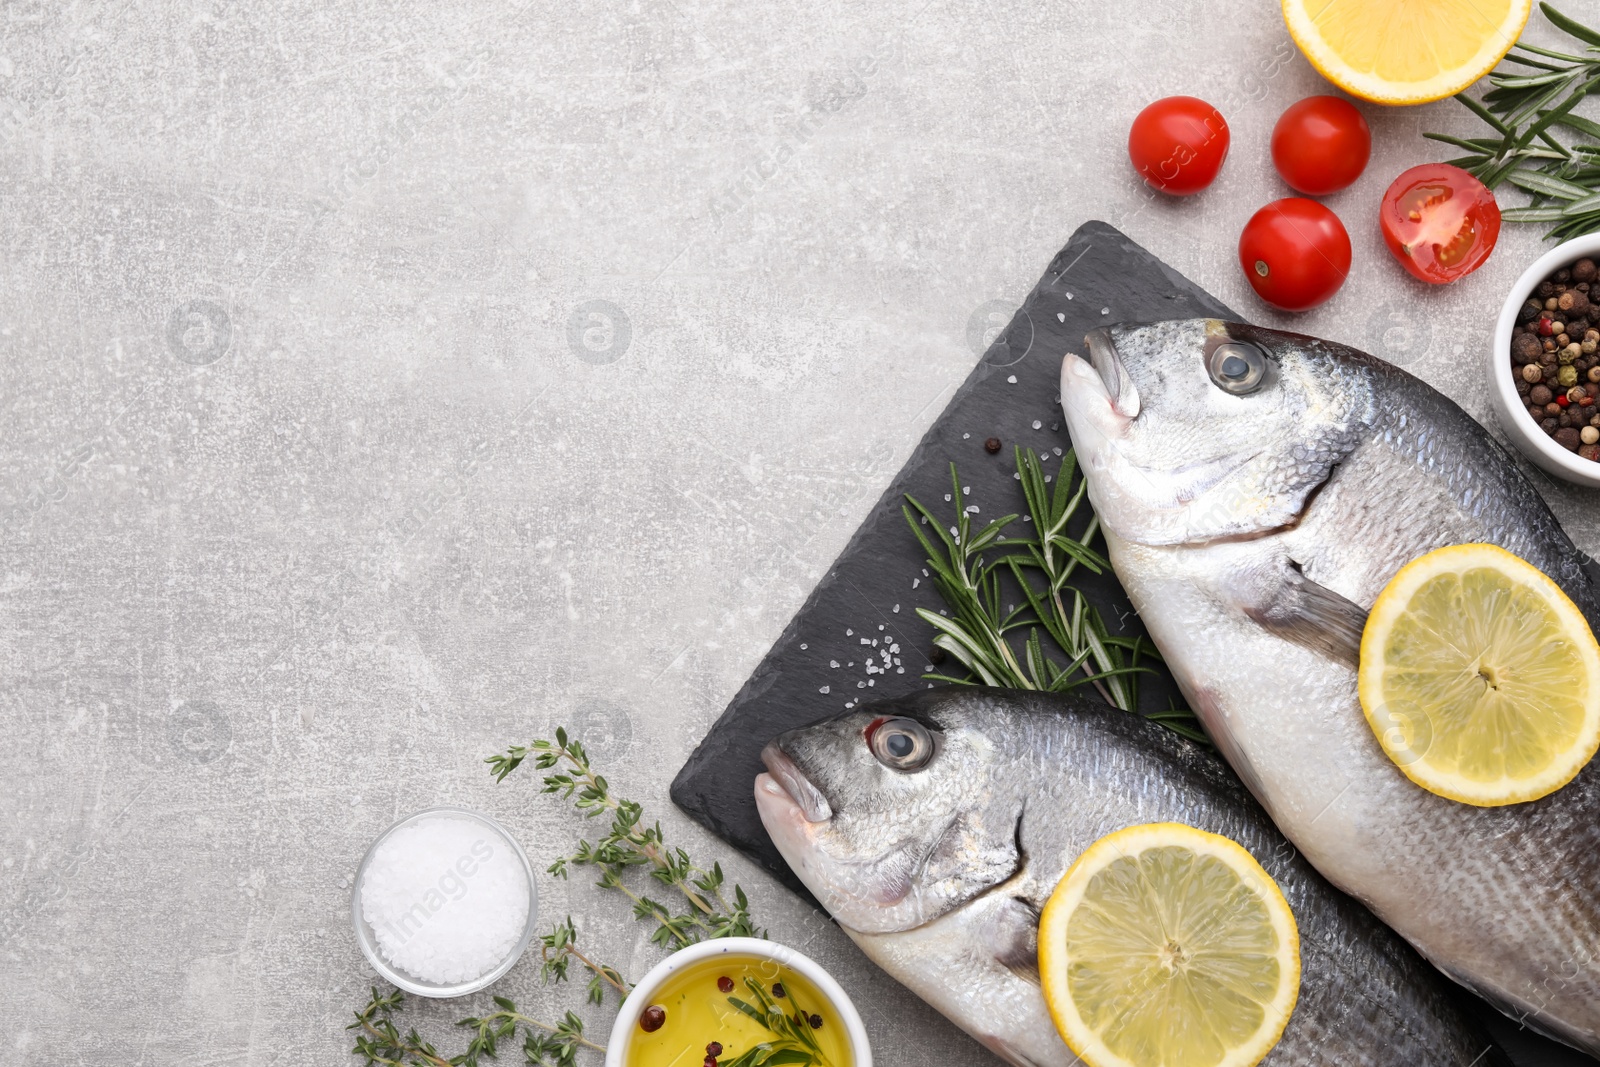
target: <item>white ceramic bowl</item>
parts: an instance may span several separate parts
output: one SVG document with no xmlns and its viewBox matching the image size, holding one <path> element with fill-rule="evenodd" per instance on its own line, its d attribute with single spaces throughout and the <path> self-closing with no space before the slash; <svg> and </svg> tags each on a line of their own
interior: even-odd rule
<svg viewBox="0 0 1600 1067">
<path fill-rule="evenodd" d="M 846 1028 L 854 1067 L 872 1067 L 872 1054 L 863 1023 L 851 1000 L 835 980 L 815 962 L 797 951 L 770 941 L 752 938 L 724 938 L 704 941 L 675 952 L 652 968 L 634 988 L 622 1005 L 608 1040 L 604 1067 L 622 1067 L 627 1061 L 634 1035 L 639 1033 L 638 1016 L 668 977 L 685 967 L 718 955 L 729 955 L 771 960 L 810 981 L 829 1002 L 833 1012 Z"/>
<path fill-rule="evenodd" d="M 526 854 L 507 830 L 487 815 L 468 809 L 452 806 L 439 806 L 417 812 L 393 824 L 374 841 L 360 863 L 351 892 L 351 918 L 359 946 L 369 962 L 382 978 L 404 991 L 428 998 L 445 998 L 462 996 L 484 989 L 503 976 L 518 960 L 530 942 L 537 922 L 538 902 L 534 873 Z M 432 983 L 397 968 L 386 960 L 378 946 L 376 933 L 364 917 L 361 901 L 361 887 L 370 863 L 379 846 L 393 833 L 420 820 L 435 816 L 461 818 L 481 824 L 486 832 L 501 840 L 514 853 L 527 878 L 529 898 L 528 915 L 520 937 L 506 957 L 491 970 L 470 981 L 452 984 Z"/>
<path fill-rule="evenodd" d="M 1514 372 L 1510 359 L 1510 345 L 1518 311 L 1537 287 L 1549 274 L 1584 257 L 1600 259 L 1600 233 L 1575 238 L 1556 246 L 1533 263 L 1514 284 L 1500 312 L 1489 357 L 1489 374 L 1492 398 L 1499 423 L 1512 442 L 1534 463 L 1546 471 L 1578 485 L 1600 488 L 1600 462 L 1585 460 L 1557 444 L 1533 421 L 1515 388 Z"/>
</svg>

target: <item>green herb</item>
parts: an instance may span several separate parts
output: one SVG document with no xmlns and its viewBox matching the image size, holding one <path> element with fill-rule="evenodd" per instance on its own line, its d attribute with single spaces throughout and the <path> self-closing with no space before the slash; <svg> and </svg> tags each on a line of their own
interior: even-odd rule
<svg viewBox="0 0 1600 1067">
<path fill-rule="evenodd" d="M 561 1023 L 550 1025 L 521 1014 L 512 1000 L 499 996 L 492 998 L 499 1010 L 486 1017 L 461 1019 L 454 1025 L 477 1031 L 463 1053 L 446 1058 L 433 1044 L 422 1039 L 414 1028 L 402 1034 L 391 1018 L 393 1013 L 403 1010 L 403 995 L 398 991 L 385 995 L 372 988 L 372 998 L 346 1029 L 359 1030 L 352 1053 L 364 1057 L 367 1064 L 383 1067 L 478 1067 L 480 1055 L 496 1059 L 498 1043 L 513 1038 L 520 1024 L 524 1032 L 523 1054 L 528 1064 L 544 1067 L 572 1067 L 580 1047 L 604 1053 L 605 1048 L 583 1038 L 583 1022 L 569 1010 Z"/>
<path fill-rule="evenodd" d="M 778 1007 L 759 982 L 747 976 L 743 982 L 756 1001 L 755 1006 L 733 995 L 726 998 L 734 1008 L 757 1022 L 775 1036 L 769 1041 L 761 1042 L 734 1058 L 719 1061 L 723 1067 L 781 1067 L 788 1064 L 797 1067 L 827 1067 L 827 1061 L 812 1033 L 805 1012 L 794 999 L 793 990 L 788 990 L 790 1001 L 796 1004 L 796 1014 L 792 1017 Z"/>
<path fill-rule="evenodd" d="M 1018 446 L 1014 452 L 1033 537 L 1008 537 L 1006 530 L 1021 517 L 1016 513 L 1003 515 L 974 532 L 956 466 L 951 465 L 952 495 L 959 513 L 951 525 L 910 495 L 902 512 L 926 554 L 933 581 L 950 614 L 918 608 L 918 615 L 938 630 L 934 644 L 956 658 L 969 673 L 965 677 L 939 673 L 923 675 L 930 680 L 1058 692 L 1091 683 L 1109 704 L 1138 714 L 1138 675 L 1153 672 L 1139 660 L 1160 657 L 1147 639 L 1113 636 L 1096 608 L 1069 581 L 1079 567 L 1101 575 L 1110 563 L 1089 545 L 1099 531 L 1099 520 L 1085 505 L 1086 483 L 1076 477 L 1075 452 L 1068 450 L 1051 485 L 1038 454 Z M 1146 716 L 1188 738 L 1206 742 L 1192 712 L 1174 708 Z M 1082 527 L 1075 536 L 1070 528 L 1082 512 Z M 938 540 L 928 537 L 924 527 L 931 527 Z M 1021 641 L 1011 635 L 1026 632 Z"/>
<path fill-rule="evenodd" d="M 1545 237 L 1565 239 L 1600 229 L 1600 124 L 1572 113 L 1579 103 L 1600 89 L 1600 31 L 1589 28 L 1542 2 L 1541 11 L 1554 26 L 1576 40 L 1572 53 L 1517 43 L 1504 59 L 1518 69 L 1499 68 L 1487 78 L 1492 85 L 1480 104 L 1461 92 L 1455 98 L 1491 126 L 1492 136 L 1466 139 L 1430 132 L 1425 137 L 1466 150 L 1469 154 L 1447 161 L 1466 169 L 1492 189 L 1507 182 L 1533 195 L 1530 205 L 1503 210 L 1504 221 L 1554 224 Z M 1555 136 L 1558 128 L 1581 138 L 1577 143 L 1564 144 Z"/>
<path fill-rule="evenodd" d="M 576 959 L 591 972 L 587 992 L 588 1002 L 596 1004 L 602 1003 L 606 984 L 615 989 L 620 998 L 625 998 L 632 987 L 616 969 L 602 963 L 596 963 L 576 947 L 578 934 L 569 915 L 564 922 L 556 924 L 549 933 L 541 935 L 541 978 L 546 983 L 566 981 L 571 960 Z"/>
<path fill-rule="evenodd" d="M 559 728 L 554 741 L 539 740 L 526 747 L 515 746 L 486 760 L 497 780 L 502 781 L 531 754 L 538 769 L 555 771 L 543 778 L 543 792 L 574 798 L 574 806 L 588 818 L 610 813 L 612 820 L 609 831 L 595 843 L 583 838 L 574 852 L 555 861 L 548 869 L 554 876 L 565 878 L 571 866 L 594 866 L 599 872 L 598 886 L 619 891 L 632 901 L 635 918 L 656 923 L 651 942 L 676 949 L 707 939 L 735 936 L 764 937 L 751 923 L 748 900 L 741 887 L 735 886 L 731 905 L 723 893 L 724 875 L 718 862 L 708 870 L 694 864 L 683 849 L 666 846 L 659 823 L 644 828 L 640 804 L 612 796 L 606 780 L 592 771 L 584 748 Z M 647 867 L 653 880 L 678 892 L 688 906 L 678 912 L 625 886 L 623 872 L 634 866 Z"/>
</svg>

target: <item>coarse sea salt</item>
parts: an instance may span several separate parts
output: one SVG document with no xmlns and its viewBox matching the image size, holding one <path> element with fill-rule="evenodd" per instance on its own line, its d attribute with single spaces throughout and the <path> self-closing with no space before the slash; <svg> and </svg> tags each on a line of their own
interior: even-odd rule
<svg viewBox="0 0 1600 1067">
<path fill-rule="evenodd" d="M 529 888 L 526 872 L 510 843 L 487 826 L 464 817 L 428 817 L 394 831 L 375 849 L 359 888 L 363 917 L 372 928 L 381 954 L 396 967 L 424 981 L 441 985 L 472 981 L 493 969 L 511 953 L 528 922 Z"/>
</svg>

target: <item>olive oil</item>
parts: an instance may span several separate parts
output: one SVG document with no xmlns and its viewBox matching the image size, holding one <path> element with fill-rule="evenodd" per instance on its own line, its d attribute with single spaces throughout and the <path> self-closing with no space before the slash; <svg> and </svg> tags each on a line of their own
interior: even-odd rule
<svg viewBox="0 0 1600 1067">
<path fill-rule="evenodd" d="M 811 1059 L 817 1067 L 852 1067 L 849 1038 L 836 1011 L 811 982 L 773 960 L 730 953 L 701 960 L 670 976 L 656 991 L 648 1003 L 631 1004 L 623 1010 L 633 1012 L 636 1019 L 626 1067 L 703 1067 L 710 1059 L 727 1066 L 758 1044 L 768 1043 L 779 1049 L 803 1046 L 757 1021 L 729 999 L 737 999 L 758 1015 L 765 1015 L 759 995 L 748 987 L 747 980 L 755 981 L 775 1011 L 771 1018 L 776 1027 L 784 1014 L 798 1027 L 797 1015 L 804 1015 L 804 1031 L 818 1046 Z M 650 1008 L 661 1008 L 660 1016 Z"/>
</svg>

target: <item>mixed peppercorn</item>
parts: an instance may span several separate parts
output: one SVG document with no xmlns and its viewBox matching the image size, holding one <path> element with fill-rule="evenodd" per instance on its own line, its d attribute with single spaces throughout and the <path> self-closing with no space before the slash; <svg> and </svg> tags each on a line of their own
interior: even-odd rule
<svg viewBox="0 0 1600 1067">
<path fill-rule="evenodd" d="M 1555 272 L 1539 284 L 1520 310 L 1509 347 L 1517 390 L 1529 415 L 1556 443 L 1590 461 L 1600 461 L 1600 339 L 1600 271 L 1592 259 L 1585 258 Z M 1590 303 L 1592 285 L 1596 303 Z"/>
</svg>

